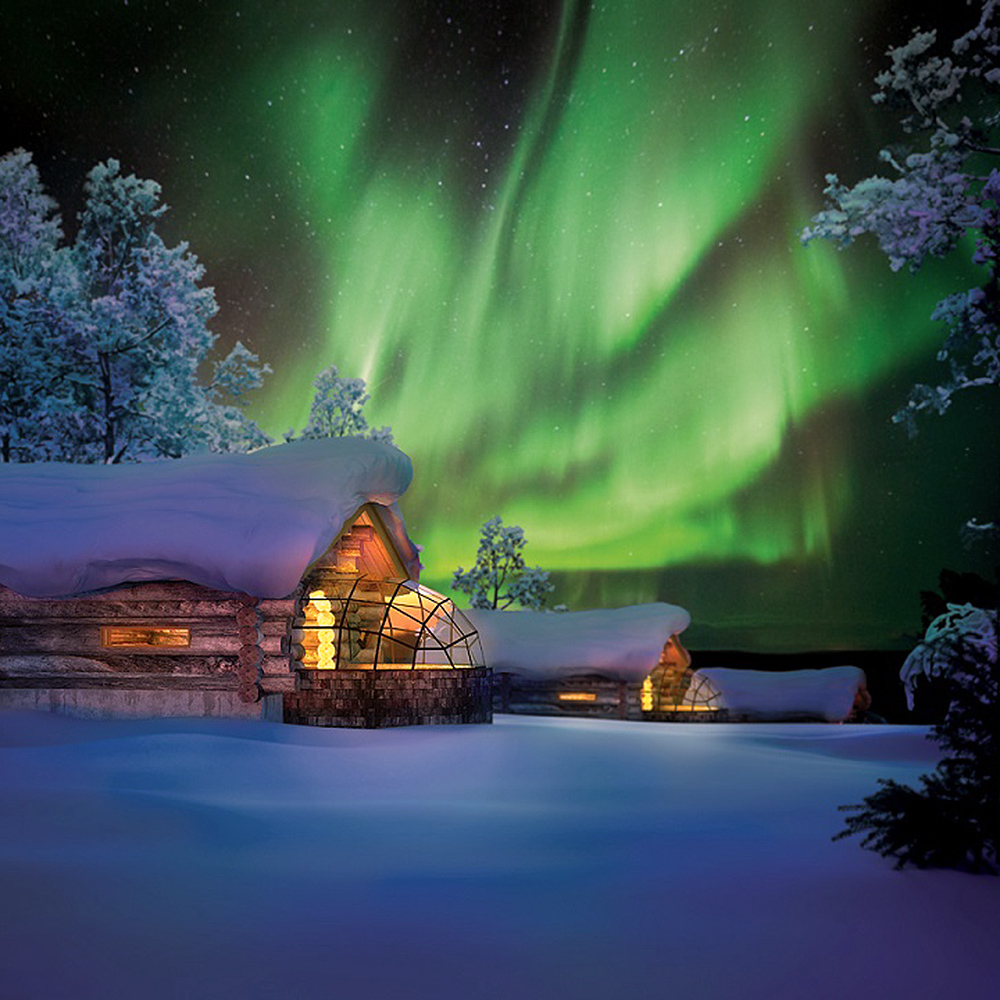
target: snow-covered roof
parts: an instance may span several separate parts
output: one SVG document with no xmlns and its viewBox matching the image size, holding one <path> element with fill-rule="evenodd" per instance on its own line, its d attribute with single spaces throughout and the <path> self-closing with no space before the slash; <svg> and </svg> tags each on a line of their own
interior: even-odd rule
<svg viewBox="0 0 1000 1000">
<path fill-rule="evenodd" d="M 853 666 L 838 666 L 819 669 L 805 669 L 790 671 L 766 671 L 728 668 L 702 668 L 695 672 L 691 687 L 696 689 L 698 677 L 707 677 L 721 699 L 721 705 L 733 714 L 754 719 L 778 719 L 799 716 L 819 717 L 831 722 L 841 722 L 851 714 L 858 691 L 866 686 L 866 675 L 860 668 Z"/>
<path fill-rule="evenodd" d="M 651 603 L 612 609 L 602 609 L 578 612 L 553 613 L 470 610 L 464 612 L 479 633 L 487 663 L 494 671 L 516 673 L 533 679 L 545 679 L 578 674 L 597 674 L 622 680 L 642 680 L 656 664 L 667 640 L 690 625 L 690 614 L 682 608 L 664 603 Z"/>
<path fill-rule="evenodd" d="M 284 597 L 295 589 L 308 566 L 324 553 L 348 519 L 365 501 L 386 507 L 386 523 L 406 564 L 417 569 L 417 549 L 406 535 L 396 503 L 413 478 L 410 458 L 389 444 L 350 437 L 285 443 L 248 454 L 200 455 L 179 459 L 124 465 L 73 465 L 62 463 L 0 465 L 0 583 L 24 595 L 40 597 L 70 596 L 134 581 L 181 579 L 205 586 L 273 598 Z"/>
</svg>

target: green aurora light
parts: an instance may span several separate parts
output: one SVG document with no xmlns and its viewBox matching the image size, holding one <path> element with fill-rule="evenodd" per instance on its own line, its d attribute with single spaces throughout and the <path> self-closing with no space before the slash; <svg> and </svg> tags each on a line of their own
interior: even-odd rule
<svg viewBox="0 0 1000 1000">
<path fill-rule="evenodd" d="M 288 146 L 303 158 L 303 213 L 337 221 L 327 241 L 330 296 L 328 357 L 370 384 L 373 420 L 390 424 L 419 471 L 406 511 L 425 549 L 426 575 L 439 584 L 470 554 L 478 525 L 495 510 L 527 528 L 534 560 L 557 570 L 648 568 L 695 560 L 745 558 L 761 562 L 825 555 L 851 493 L 845 455 L 796 477 L 769 519 L 747 517 L 733 502 L 775 462 L 789 429 L 832 398 L 862 389 L 939 336 L 925 321 L 933 290 L 892 317 L 918 335 L 887 341 L 884 289 L 852 287 L 845 262 L 827 248 L 799 249 L 796 225 L 816 203 L 816 176 L 794 161 L 807 124 L 830 86 L 835 64 L 816 58 L 827 46 L 841 52 L 857 30 L 833 5 L 764 4 L 742 5 L 754 32 L 741 36 L 742 53 L 715 24 L 715 9 L 690 9 L 663 25 L 661 3 L 594 9 L 573 74 L 559 81 L 570 29 L 561 24 L 548 75 L 537 88 L 500 179 L 486 181 L 492 200 L 470 225 L 446 159 L 424 166 L 367 163 L 363 134 L 377 84 L 333 52 L 300 68 L 302 111 L 289 114 Z M 315 362 L 309 361 L 271 404 L 281 426 L 302 423 Z M 759 238 L 742 234 L 741 223 L 766 200 L 784 223 Z M 816 19 L 835 32 L 810 48 L 797 43 Z M 708 285 L 712 295 L 683 296 L 688 282 Z M 665 36 L 694 42 L 665 52 Z M 449 483 L 472 483 L 474 489 L 444 490 Z"/>
<path fill-rule="evenodd" d="M 884 423 L 942 334 L 927 320 L 934 302 L 956 284 L 953 268 L 928 269 L 918 284 L 863 248 L 841 256 L 827 246 L 800 247 L 797 233 L 818 208 L 824 170 L 855 177 L 871 171 L 891 120 L 869 105 L 869 82 L 885 46 L 908 32 L 897 3 L 769 0 L 693 4 L 647 0 L 605 4 L 489 4 L 471 13 L 442 3 L 382 3 L 292 4 L 281 21 L 261 4 L 220 5 L 182 53 L 198 74 L 198 101 L 178 110 L 176 73 L 153 72 L 139 98 L 144 115 L 172 126 L 167 172 L 147 171 L 164 183 L 179 235 L 190 237 L 221 293 L 220 333 L 247 338 L 277 370 L 255 414 L 274 435 L 305 422 L 315 372 L 331 363 L 369 384 L 371 422 L 390 425 L 417 472 L 403 509 L 412 535 L 423 545 L 424 580 L 445 590 L 453 568 L 473 560 L 479 524 L 495 513 L 526 528 L 529 560 L 559 573 L 559 598 L 574 605 L 656 599 L 679 602 L 748 645 L 810 645 L 808 621 L 826 621 L 825 642 L 892 644 L 916 601 L 912 567 L 879 567 L 879 581 L 901 576 L 908 591 L 867 622 L 865 601 L 882 598 L 860 585 L 852 598 L 835 595 L 867 567 L 844 562 L 843 551 L 877 561 L 878 538 L 855 541 L 873 499 L 899 488 L 890 454 L 924 445 L 896 441 L 871 454 L 864 426 Z M 928 548 L 920 572 L 935 572 L 956 548 L 957 523 L 939 526 L 955 538 Z M 229 63 L 214 52 L 220 37 L 229 38 Z M 441 77 L 425 74 L 439 57 Z"/>
</svg>

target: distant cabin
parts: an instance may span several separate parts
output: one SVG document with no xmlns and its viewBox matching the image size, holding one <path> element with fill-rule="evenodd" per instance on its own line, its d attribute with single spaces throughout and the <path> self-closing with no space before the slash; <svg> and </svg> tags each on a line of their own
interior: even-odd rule
<svg viewBox="0 0 1000 1000">
<path fill-rule="evenodd" d="M 0 467 L 0 708 L 44 709 L 92 717 L 207 716 L 253 717 L 311 725 L 361 727 L 491 721 L 491 679 L 476 630 L 450 600 L 418 584 L 419 558 L 395 504 L 413 476 L 408 458 L 392 446 L 351 438 L 285 444 L 248 455 L 207 456 L 126 466 L 25 465 Z"/>
<path fill-rule="evenodd" d="M 479 633 L 494 679 L 494 711 L 521 714 L 584 716 L 639 720 L 705 721 L 721 718 L 721 705 L 705 697 L 700 684 L 692 685 L 691 657 L 679 638 L 690 622 L 689 612 L 675 605 L 658 602 L 610 609 L 542 614 L 524 611 L 469 610 L 466 614 Z"/>
<path fill-rule="evenodd" d="M 690 622 L 689 612 L 675 605 L 658 602 L 610 609 L 547 614 L 470 610 L 466 614 L 479 633 L 494 680 L 494 711 L 522 714 L 579 716 L 673 722 L 758 721 L 845 721 L 863 718 L 872 704 L 863 670 L 849 665 L 806 670 L 738 670 L 707 666 L 695 670 L 680 637 Z"/>
</svg>

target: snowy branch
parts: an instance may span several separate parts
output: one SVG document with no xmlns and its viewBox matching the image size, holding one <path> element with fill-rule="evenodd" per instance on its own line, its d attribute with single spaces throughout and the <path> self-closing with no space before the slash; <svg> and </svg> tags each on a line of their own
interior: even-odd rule
<svg viewBox="0 0 1000 1000">
<path fill-rule="evenodd" d="M 927 257 L 945 257 L 961 249 L 971 235 L 976 242 L 971 262 L 983 271 L 980 285 L 939 301 L 931 317 L 949 329 L 938 356 L 950 374 L 937 385 L 915 385 L 906 404 L 892 418 L 914 434 L 917 415 L 928 411 L 945 413 L 955 392 L 1000 384 L 1000 284 L 997 265 L 1000 252 L 1000 171 L 983 171 L 974 158 L 1000 155 L 997 91 L 1000 86 L 1000 29 L 997 0 L 983 0 L 977 25 L 953 42 L 948 55 L 940 51 L 936 31 L 917 31 L 906 44 L 889 50 L 890 67 L 876 77 L 878 89 L 872 100 L 901 108 L 900 126 L 907 135 L 927 134 L 926 145 L 903 156 L 883 149 L 881 160 L 892 168 L 893 176 L 873 175 L 847 187 L 833 174 L 827 176 L 826 206 L 802 232 L 802 243 L 824 238 L 844 249 L 862 235 L 874 235 L 892 270 L 918 270 Z"/>
</svg>

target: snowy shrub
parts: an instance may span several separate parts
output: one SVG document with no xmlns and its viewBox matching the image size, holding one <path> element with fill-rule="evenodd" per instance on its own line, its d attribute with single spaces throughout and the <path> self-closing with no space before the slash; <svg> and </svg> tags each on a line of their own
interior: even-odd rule
<svg viewBox="0 0 1000 1000">
<path fill-rule="evenodd" d="M 997 659 L 997 613 L 968 604 L 960 605 L 948 604 L 946 612 L 933 620 L 928 627 L 924 639 L 906 658 L 900 672 L 910 710 L 914 709 L 914 692 L 919 681 L 946 680 L 953 670 L 961 668 L 962 660 L 956 658 L 956 650 L 971 650 L 986 660 Z"/>
</svg>

